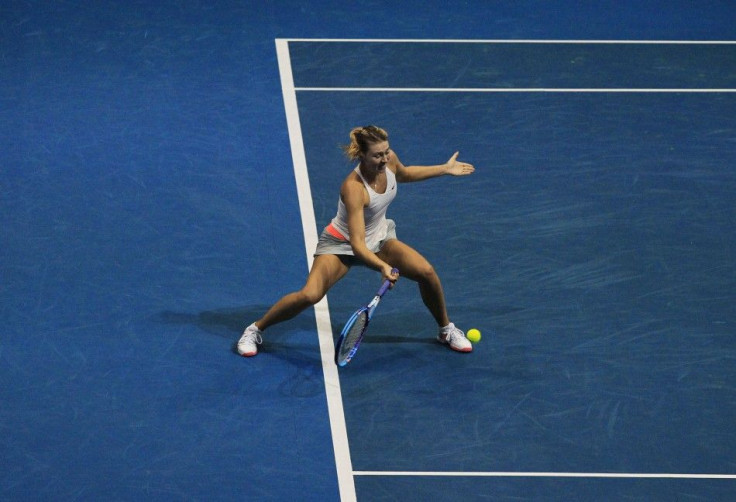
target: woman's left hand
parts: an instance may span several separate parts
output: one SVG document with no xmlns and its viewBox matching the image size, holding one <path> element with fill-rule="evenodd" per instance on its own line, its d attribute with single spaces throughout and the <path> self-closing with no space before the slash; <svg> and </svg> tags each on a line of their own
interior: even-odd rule
<svg viewBox="0 0 736 502">
<path fill-rule="evenodd" d="M 446 173 L 456 176 L 461 176 L 468 175 L 474 172 L 475 169 L 473 165 L 464 162 L 460 162 L 456 160 L 460 152 L 455 152 L 451 158 L 447 161 L 446 166 L 447 166 Z"/>
</svg>

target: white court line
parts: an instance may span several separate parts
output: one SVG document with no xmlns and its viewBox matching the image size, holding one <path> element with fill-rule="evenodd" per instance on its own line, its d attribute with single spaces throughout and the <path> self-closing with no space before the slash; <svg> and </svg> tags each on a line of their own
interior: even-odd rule
<svg viewBox="0 0 736 502">
<path fill-rule="evenodd" d="M 593 40 L 531 39 L 406 39 L 340 39 L 318 38 L 312 39 L 302 38 L 283 39 L 288 42 L 315 43 L 423 43 L 476 44 L 553 44 L 604 45 L 608 44 L 613 45 L 625 44 L 638 45 L 734 45 L 736 41 L 722 40 L 715 40 L 711 41 L 703 40 Z"/>
<path fill-rule="evenodd" d="M 339 379 L 337 367 L 334 363 L 334 346 L 328 304 L 325 296 L 315 307 L 315 312 L 327 402 L 340 497 L 343 502 L 352 502 L 356 500 L 356 495 Z M 292 72 L 288 43 L 282 40 L 276 40 L 276 48 L 292 156 L 293 166 L 296 182 L 308 266 L 310 271 L 313 263 L 313 253 L 318 241 L 317 229 L 308 174 Z"/>
<path fill-rule="evenodd" d="M 295 91 L 316 92 L 422 92 L 445 93 L 732 93 L 736 92 L 736 88 L 699 89 L 695 88 L 413 88 L 389 87 L 385 88 L 375 87 L 295 87 Z"/>
<path fill-rule="evenodd" d="M 353 471 L 354 476 L 382 476 L 393 477 L 406 476 L 429 477 L 540 477 L 551 478 L 606 478 L 629 479 L 736 479 L 736 475 L 732 474 L 687 474 L 665 473 L 585 473 L 563 472 L 471 472 L 409 471 Z"/>
</svg>

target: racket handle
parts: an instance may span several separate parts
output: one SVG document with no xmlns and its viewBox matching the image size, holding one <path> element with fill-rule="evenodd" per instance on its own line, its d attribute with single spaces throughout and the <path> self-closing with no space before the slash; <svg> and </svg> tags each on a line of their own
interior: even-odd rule
<svg viewBox="0 0 736 502">
<path fill-rule="evenodd" d="M 384 295 L 386 291 L 390 288 L 391 284 L 391 280 L 386 279 L 376 295 L 380 297 Z M 398 274 L 399 272 L 398 268 L 393 268 L 392 271 L 393 274 Z"/>
</svg>

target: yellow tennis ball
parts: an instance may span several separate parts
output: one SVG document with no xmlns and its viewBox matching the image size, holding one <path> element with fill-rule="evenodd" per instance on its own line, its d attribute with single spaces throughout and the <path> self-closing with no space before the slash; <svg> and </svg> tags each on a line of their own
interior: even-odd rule
<svg viewBox="0 0 736 502">
<path fill-rule="evenodd" d="M 481 339 L 481 332 L 477 329 L 474 328 L 469 330 L 468 331 L 466 335 L 467 339 L 472 342 L 475 343 L 479 342 Z"/>
</svg>

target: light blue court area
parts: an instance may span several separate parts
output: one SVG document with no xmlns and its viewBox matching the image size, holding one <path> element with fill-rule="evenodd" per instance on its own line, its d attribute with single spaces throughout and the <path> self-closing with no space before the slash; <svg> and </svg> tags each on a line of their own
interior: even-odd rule
<svg viewBox="0 0 736 502">
<path fill-rule="evenodd" d="M 718 500 L 736 499 L 735 276 L 733 264 L 736 176 L 736 12 L 728 2 L 491 2 L 232 2 L 106 0 L 99 2 L 8 2 L 0 11 L 0 309 L 0 499 L 11 501 L 191 501 Z M 352 126 L 378 124 L 389 131 L 391 145 L 405 164 L 441 164 L 455 152 L 476 166 L 475 175 L 402 186 L 389 211 L 402 239 L 426 255 L 442 277 L 451 317 L 462 329 L 482 329 L 483 339 L 472 354 L 456 354 L 435 342 L 436 328 L 411 281 L 403 280 L 385 296 L 356 358 L 339 372 L 332 362 L 332 345 L 344 321 L 379 288 L 380 276 L 358 266 L 316 308 L 269 330 L 257 358 L 243 359 L 233 348 L 244 328 L 284 294 L 301 287 L 311 262 L 314 238 L 335 213 L 340 182 L 352 167 L 340 151 Z"/>
</svg>

